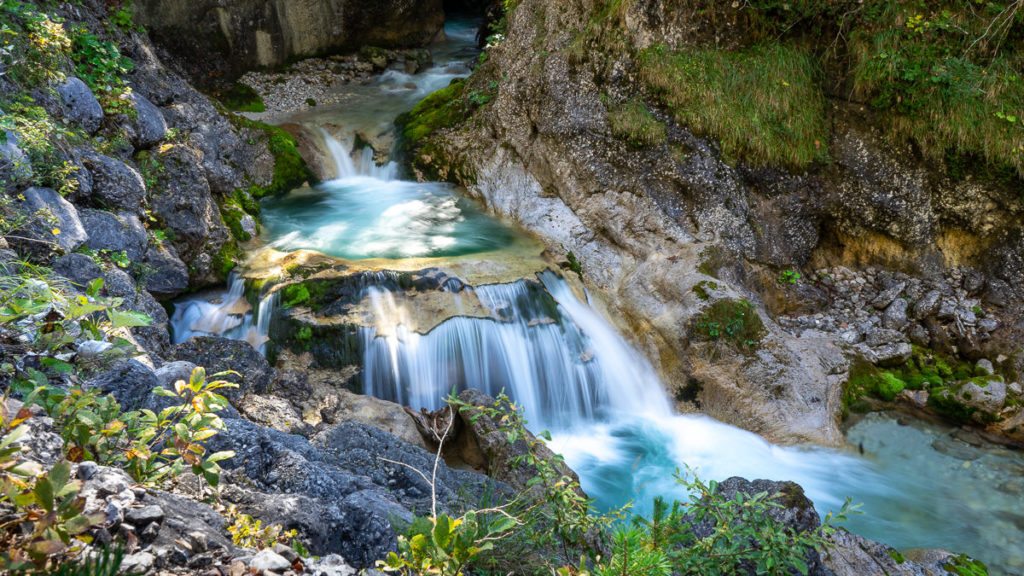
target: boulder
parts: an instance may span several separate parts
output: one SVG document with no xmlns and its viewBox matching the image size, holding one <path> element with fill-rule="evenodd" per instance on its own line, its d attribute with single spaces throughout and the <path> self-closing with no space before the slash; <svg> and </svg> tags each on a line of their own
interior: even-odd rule
<svg viewBox="0 0 1024 576">
<path fill-rule="evenodd" d="M 80 126 L 89 134 L 95 134 L 100 128 L 104 119 L 104 111 L 94 94 L 82 80 L 76 77 L 70 77 L 63 83 L 57 89 L 65 108 L 65 117 Z"/>
<path fill-rule="evenodd" d="M 138 212 L 141 208 L 146 196 L 146 190 L 143 178 L 137 171 L 120 160 L 92 152 L 82 153 L 83 165 L 87 168 L 92 178 L 93 185 L 92 198 L 107 208 Z"/>
<path fill-rule="evenodd" d="M 84 254 L 78 253 L 71 253 L 60 257 L 53 263 L 52 268 L 55 273 L 69 280 L 74 284 L 84 288 L 95 279 L 103 276 L 103 269 L 90 257 Z"/>
<path fill-rule="evenodd" d="M 110 369 L 92 378 L 86 382 L 86 388 L 95 388 L 114 397 L 124 410 L 131 410 L 147 407 L 153 391 L 160 383 L 152 369 L 135 360 L 131 359 L 120 362 Z"/>
<path fill-rule="evenodd" d="M 172 357 L 177 360 L 190 362 L 205 368 L 208 376 L 221 372 L 231 370 L 239 375 L 226 375 L 222 379 L 239 384 L 238 388 L 223 389 L 223 394 L 234 402 L 246 394 L 266 392 L 274 376 L 273 369 L 262 355 L 247 342 L 212 336 L 198 336 L 174 347 Z"/>
<path fill-rule="evenodd" d="M 943 566 L 953 555 L 945 550 L 932 550 L 921 553 L 914 558 L 905 558 L 896 550 L 882 543 L 869 540 L 840 528 L 826 539 L 831 545 L 820 553 L 822 566 L 836 576 L 860 576 L 878 574 L 884 574 L 890 576 L 943 576 L 950 573 Z"/>
<path fill-rule="evenodd" d="M 984 418 L 998 413 L 1006 402 L 1007 389 L 1006 384 L 1000 376 L 989 376 L 981 376 L 969 379 L 957 385 L 954 393 L 955 399 L 965 406 L 976 409 L 980 413 L 979 418 Z"/>
<path fill-rule="evenodd" d="M 889 329 L 900 330 L 905 327 L 908 321 L 907 314 L 908 302 L 900 297 L 891 302 L 885 310 L 882 319 L 882 327 Z"/>
<path fill-rule="evenodd" d="M 913 307 L 913 317 L 919 320 L 937 313 L 939 309 L 941 298 L 940 292 L 936 290 L 931 290 L 916 302 Z"/>
<path fill-rule="evenodd" d="M 464 409 L 459 412 L 464 427 L 463 438 L 457 439 L 461 447 L 462 459 L 470 465 L 481 466 L 490 478 L 507 483 L 519 491 L 524 491 L 531 487 L 530 481 L 538 475 L 534 467 L 518 463 L 522 457 L 531 451 L 530 445 L 534 444 L 532 451 L 537 458 L 547 460 L 553 459 L 555 455 L 544 443 L 536 444 L 532 442 L 535 438 L 527 432 L 527 437 L 521 438 L 514 443 L 509 443 L 508 438 L 498 420 L 482 410 L 472 409 Z M 481 407 L 489 407 L 495 405 L 495 399 L 480 391 L 469 389 L 459 394 L 459 400 L 470 406 Z M 563 463 L 556 462 L 560 474 L 578 480 L 576 473 Z"/>
<path fill-rule="evenodd" d="M 894 301 L 903 291 L 906 287 L 906 282 L 896 282 L 881 292 L 876 298 L 871 301 L 871 306 L 877 310 L 883 310 L 890 306 Z"/>
<path fill-rule="evenodd" d="M 282 572 L 291 568 L 291 563 L 285 558 L 270 549 L 264 549 L 257 553 L 250 562 L 250 567 L 260 573 L 269 572 Z"/>
<path fill-rule="evenodd" d="M 189 276 L 187 266 L 178 256 L 174 246 L 165 242 L 157 244 L 150 244 L 147 248 L 145 256 L 145 262 L 150 268 L 144 280 L 144 287 L 156 297 L 163 299 L 169 299 L 179 295 L 189 288 Z"/>
<path fill-rule="evenodd" d="M 137 114 L 133 124 L 134 132 L 133 143 L 136 149 L 147 149 L 162 141 L 166 136 L 168 128 L 167 124 L 160 110 L 146 98 L 137 93 L 132 93 L 130 99 Z"/>
<path fill-rule="evenodd" d="M 24 198 L 19 207 L 31 218 L 31 222 L 23 233 L 26 236 L 52 246 L 56 246 L 65 253 L 72 252 L 89 239 L 75 206 L 62 197 L 55 191 L 49 188 L 33 187 L 20 193 Z M 30 250 L 35 251 L 39 246 L 29 246 Z"/>
<path fill-rule="evenodd" d="M 85 209 L 81 213 L 82 223 L 88 235 L 88 247 L 94 250 L 109 250 L 115 252 L 124 252 L 132 262 L 141 262 L 148 246 L 148 239 L 146 231 L 136 215 L 127 212 L 123 212 L 116 215 L 102 210 Z"/>
</svg>

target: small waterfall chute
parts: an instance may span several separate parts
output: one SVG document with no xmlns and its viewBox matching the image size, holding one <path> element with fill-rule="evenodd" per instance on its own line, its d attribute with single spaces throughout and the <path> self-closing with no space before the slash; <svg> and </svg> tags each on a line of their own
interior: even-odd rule
<svg viewBox="0 0 1024 576">
<path fill-rule="evenodd" d="M 174 344 L 182 343 L 192 337 L 210 335 L 246 341 L 262 353 L 266 352 L 266 344 L 269 340 L 270 323 L 275 312 L 278 295 L 274 292 L 261 298 L 255 312 L 245 295 L 245 280 L 232 272 L 228 279 L 228 290 L 224 292 L 208 292 L 176 302 L 174 312 L 170 319 Z"/>
</svg>

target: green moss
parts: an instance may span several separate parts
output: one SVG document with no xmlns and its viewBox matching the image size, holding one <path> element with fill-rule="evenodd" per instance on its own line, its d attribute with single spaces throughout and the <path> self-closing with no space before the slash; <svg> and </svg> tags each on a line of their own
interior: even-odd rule
<svg viewBox="0 0 1024 576">
<path fill-rule="evenodd" d="M 692 290 L 699 300 L 704 301 L 709 300 L 711 292 L 719 289 L 718 283 L 707 281 L 702 281 L 694 286 Z"/>
<path fill-rule="evenodd" d="M 260 113 L 266 111 L 265 103 L 257 92 L 251 87 L 245 84 L 239 82 L 235 82 L 227 89 L 216 94 L 215 97 L 229 110 L 237 112 L 249 112 Z"/>
<path fill-rule="evenodd" d="M 453 126 L 468 117 L 468 112 L 463 99 L 465 85 L 464 81 L 455 81 L 450 85 L 429 95 L 421 101 L 406 115 L 402 115 L 397 122 L 400 126 L 407 147 L 413 147 L 433 132 L 440 129 Z"/>
<path fill-rule="evenodd" d="M 224 280 L 234 268 L 244 255 L 237 243 L 233 238 L 229 238 L 214 257 L 213 264 L 213 269 L 220 279 Z"/>
<path fill-rule="evenodd" d="M 905 556 L 898 551 L 894 549 L 888 549 L 887 553 L 897 564 L 901 564 L 907 561 Z"/>
<path fill-rule="evenodd" d="M 717 49 L 688 48 L 673 52 L 657 45 L 639 54 L 640 75 L 648 89 L 671 110 L 677 121 L 699 133 L 719 138 L 726 157 L 753 163 L 801 168 L 813 162 L 825 160 L 829 129 L 825 119 L 825 97 L 818 80 L 822 74 L 815 58 L 799 48 L 774 43 L 733 52 Z"/>
<path fill-rule="evenodd" d="M 749 350 L 755 348 L 765 335 L 765 328 L 754 306 L 748 300 L 721 299 L 713 303 L 701 314 L 696 317 L 691 323 L 690 333 L 698 340 L 717 341 L 724 341 L 739 348 Z"/>
<path fill-rule="evenodd" d="M 960 554 L 947 562 L 943 567 L 948 574 L 958 576 L 988 576 L 989 573 L 987 567 L 983 562 L 974 559 L 964 554 Z"/>
<path fill-rule="evenodd" d="M 906 387 L 906 383 L 890 372 L 882 372 L 875 381 L 875 386 L 874 393 L 881 399 L 887 401 L 893 401 L 900 392 Z"/>
<path fill-rule="evenodd" d="M 312 329 L 308 326 L 303 326 L 296 332 L 294 337 L 296 341 L 308 343 L 312 338 Z"/>
<path fill-rule="evenodd" d="M 976 408 L 964 405 L 955 398 L 955 386 L 943 386 L 932 389 L 926 405 L 937 413 L 946 417 L 959 421 L 968 421 L 977 410 Z"/>
<path fill-rule="evenodd" d="M 285 308 L 293 308 L 308 303 L 311 297 L 309 290 L 304 283 L 299 283 L 289 285 L 284 288 L 282 296 L 283 301 L 282 306 Z"/>
<path fill-rule="evenodd" d="M 640 99 L 634 99 L 622 105 L 614 108 L 608 113 L 607 118 L 614 136 L 627 141 L 634 146 L 642 146 L 659 145 L 666 142 L 666 129 L 663 123 L 657 120 Z"/>
<path fill-rule="evenodd" d="M 268 149 L 274 157 L 274 166 L 272 182 L 266 187 L 252 186 L 248 191 L 249 196 L 257 200 L 265 196 L 289 191 L 307 181 L 316 182 L 316 177 L 297 150 L 297 140 L 286 131 L 278 127 L 250 120 L 239 115 L 231 115 L 231 121 L 240 128 L 259 131 L 263 134 L 266 139 Z"/>
</svg>

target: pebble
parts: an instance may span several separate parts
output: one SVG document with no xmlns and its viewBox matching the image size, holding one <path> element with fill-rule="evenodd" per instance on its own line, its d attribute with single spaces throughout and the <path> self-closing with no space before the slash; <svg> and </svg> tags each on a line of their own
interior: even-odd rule
<svg viewBox="0 0 1024 576">
<path fill-rule="evenodd" d="M 268 548 L 257 553 L 251 560 L 250 567 L 260 572 L 280 572 L 287 570 L 291 567 L 291 563 L 279 554 Z"/>
<path fill-rule="evenodd" d="M 136 525 L 143 526 L 153 522 L 158 522 L 164 518 L 164 511 L 158 506 L 153 505 L 140 508 L 134 508 L 129 510 L 125 516 L 126 520 Z"/>
</svg>

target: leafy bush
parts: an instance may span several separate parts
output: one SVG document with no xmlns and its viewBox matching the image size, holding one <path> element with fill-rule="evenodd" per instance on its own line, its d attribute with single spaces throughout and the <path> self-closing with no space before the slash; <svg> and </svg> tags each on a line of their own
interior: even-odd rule
<svg viewBox="0 0 1024 576">
<path fill-rule="evenodd" d="M 102 39 L 81 29 L 74 37 L 72 57 L 78 75 L 98 97 L 107 113 L 116 113 L 133 114 L 134 110 L 125 97 L 131 92 L 122 77 L 134 68 L 132 61 L 122 55 L 114 42 Z"/>
<path fill-rule="evenodd" d="M 0 5 L 0 34 L 4 38 L 0 47 L 0 58 L 5 68 L 9 69 L 14 80 L 25 87 L 47 86 L 64 80 L 63 68 L 71 45 L 71 41 L 60 19 L 39 11 L 35 6 L 16 0 L 4 0 Z"/>
<path fill-rule="evenodd" d="M 6 397 L 0 397 L 0 502 L 13 507 L 14 519 L 0 526 L 0 542 L 4 551 L 0 555 L 0 571 L 13 571 L 45 567 L 51 562 L 59 564 L 92 540 L 86 532 L 103 521 L 103 517 L 84 515 L 84 499 L 77 497 L 82 483 L 70 479 L 71 467 L 67 461 L 61 461 L 45 472 L 37 464 L 19 462 L 20 447 L 16 442 L 29 431 L 24 423 L 32 414 L 25 408 L 14 414 L 10 414 Z M 23 522 L 30 530 L 19 529 Z"/>
<path fill-rule="evenodd" d="M 24 93 L 6 96 L 0 104 L 5 113 L 0 118 L 0 143 L 6 143 L 8 131 L 17 137 L 18 145 L 26 154 L 31 172 L 30 183 L 55 189 L 62 195 L 67 195 L 77 190 L 79 182 L 75 177 L 78 167 L 67 159 L 66 139 L 77 135 L 56 122 L 43 108 L 34 104 L 31 97 Z M 16 174 L 24 171 L 15 165 L 12 171 Z"/>
<path fill-rule="evenodd" d="M 286 532 L 280 524 L 263 526 L 262 521 L 255 519 L 250 515 L 242 513 L 234 506 L 228 508 L 227 517 L 230 522 L 227 529 L 235 545 L 247 548 L 254 548 L 259 550 L 272 547 L 278 543 L 290 544 L 295 550 L 304 556 L 305 549 L 297 539 L 297 531 L 293 529 Z"/>
</svg>

